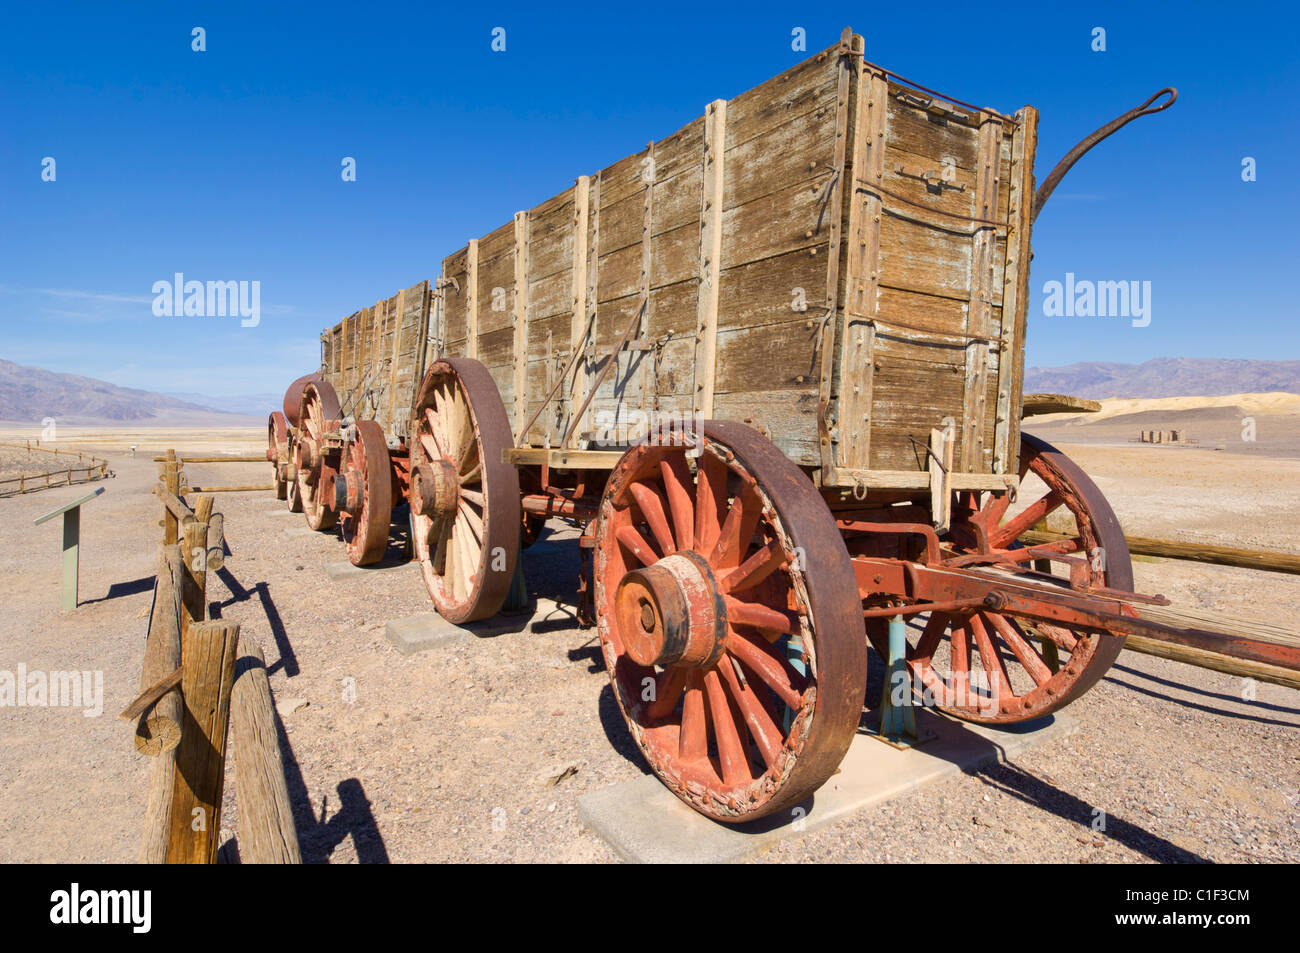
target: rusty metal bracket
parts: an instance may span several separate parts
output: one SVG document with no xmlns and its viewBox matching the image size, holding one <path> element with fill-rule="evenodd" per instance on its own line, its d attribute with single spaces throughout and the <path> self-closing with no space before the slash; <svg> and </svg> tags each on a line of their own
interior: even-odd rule
<svg viewBox="0 0 1300 953">
<path fill-rule="evenodd" d="M 1177 88 L 1167 87 L 1154 94 L 1143 103 L 1121 115 L 1084 138 L 1061 159 L 1048 175 L 1034 196 L 1031 217 L 1031 222 L 1037 218 L 1042 208 L 1061 180 L 1081 157 L 1102 141 L 1136 118 L 1160 112 L 1174 105 L 1178 97 Z M 1169 96 L 1168 101 L 1158 106 L 1152 106 L 1153 102 L 1165 95 Z"/>
<path fill-rule="evenodd" d="M 965 191 L 964 184 L 950 182 L 944 179 L 941 173 L 930 170 L 919 172 L 909 170 L 900 162 L 894 167 L 894 172 L 901 177 L 915 179 L 921 181 L 931 193 L 941 194 L 944 189 L 960 192 Z"/>
<path fill-rule="evenodd" d="M 938 99 L 920 96 L 910 91 L 904 90 L 896 94 L 896 99 L 904 104 L 927 112 L 934 120 L 945 121 L 951 119 L 968 123 L 972 121 L 970 115 L 961 112 L 948 103 Z"/>
</svg>

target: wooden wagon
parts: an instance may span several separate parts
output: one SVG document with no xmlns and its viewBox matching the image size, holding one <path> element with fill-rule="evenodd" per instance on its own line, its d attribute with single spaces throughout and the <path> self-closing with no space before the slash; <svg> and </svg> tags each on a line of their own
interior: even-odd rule
<svg viewBox="0 0 1300 953">
<path fill-rule="evenodd" d="M 863 60 L 863 39 L 846 30 L 841 42 L 735 99 L 713 101 L 693 123 L 596 173 L 443 259 L 438 276 L 349 316 L 322 335 L 322 368 L 288 389 L 284 414 L 271 415 L 269 452 L 283 495 L 319 529 L 340 523 L 354 563 L 383 556 L 394 504 L 408 503 L 414 552 L 437 610 L 456 623 L 497 613 L 514 579 L 519 550 L 549 517 L 582 526 L 584 609 L 596 622 L 616 695 L 632 735 L 663 782 L 694 808 L 723 822 L 753 819 L 800 803 L 834 772 L 862 719 L 868 642 L 892 664 L 891 678 L 947 713 L 1002 725 L 1041 717 L 1080 696 L 1109 668 L 1128 634 L 1162 628 L 1135 616 L 1129 552 L 1112 510 L 1085 473 L 1052 447 L 1020 433 L 1031 220 L 1062 173 L 1090 146 L 1151 107 L 1155 97 L 1080 143 L 1034 196 L 1035 108 L 1007 114 L 944 97 Z M 1049 524 L 1066 538 L 1025 546 L 1019 537 Z"/>
</svg>

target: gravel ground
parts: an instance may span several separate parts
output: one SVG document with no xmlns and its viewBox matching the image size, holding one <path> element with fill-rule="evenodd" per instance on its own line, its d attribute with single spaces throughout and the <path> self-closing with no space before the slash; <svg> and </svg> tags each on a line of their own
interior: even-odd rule
<svg viewBox="0 0 1300 953">
<path fill-rule="evenodd" d="M 582 793 L 636 777 L 645 771 L 617 712 L 591 630 L 578 629 L 563 609 L 538 630 L 464 641 L 437 652 L 402 657 L 384 638 L 385 622 L 432 608 L 411 565 L 331 583 L 321 567 L 347 558 L 333 534 L 311 534 L 267 492 L 218 497 L 232 556 L 208 590 L 214 609 L 263 645 L 281 717 L 281 740 L 305 858 L 314 862 L 615 861 L 614 853 L 579 821 L 575 802 Z M 1289 689 L 1259 684 L 1254 701 L 1243 701 L 1241 679 L 1126 652 L 1108 678 L 1069 710 L 1082 723 L 1078 733 L 980 773 L 954 777 L 766 851 L 758 861 L 1300 862 L 1300 696 Z M 31 519 L 75 495 L 76 487 L 0 500 L 0 572 L 5 580 L 0 631 L 0 670 L 90 670 L 103 672 L 103 716 L 56 708 L 0 708 L 0 861 L 132 861 L 138 848 L 149 765 L 130 748 L 130 728 L 114 716 L 136 695 L 151 589 L 159 507 L 148 493 L 156 474 L 142 446 L 138 459 L 107 452 L 117 476 L 83 513 L 82 605 L 74 615 L 58 613 L 58 522 L 32 527 Z M 1294 461 L 1274 473 L 1269 460 L 1214 457 L 1199 471 L 1192 451 L 1179 456 L 1178 470 L 1162 474 L 1135 464 L 1126 451 L 1089 447 L 1078 453 L 1134 534 L 1250 540 L 1237 544 L 1296 549 L 1279 514 L 1297 511 Z M 1176 605 L 1287 621 L 1300 610 L 1300 578 L 1166 561 L 1136 563 L 1138 588 L 1168 594 Z M 572 606 L 578 565 L 574 531 L 558 523 L 524 558 L 531 590 Z M 258 465 L 189 466 L 190 482 L 262 482 L 268 468 Z M 223 839 L 234 855 L 239 794 L 228 777 Z M 1228 517 L 1212 518 L 1198 505 L 1232 486 Z M 260 431 L 242 450 L 260 448 Z"/>
</svg>

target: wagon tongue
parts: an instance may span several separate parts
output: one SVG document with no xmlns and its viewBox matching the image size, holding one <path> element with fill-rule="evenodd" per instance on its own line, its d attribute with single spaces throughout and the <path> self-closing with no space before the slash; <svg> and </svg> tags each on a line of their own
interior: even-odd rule
<svg viewBox="0 0 1300 953">
<path fill-rule="evenodd" d="M 987 610 L 1018 618 L 1112 637 L 1135 636 L 1186 646 L 1219 655 L 1300 671 L 1300 644 L 1285 644 L 1195 627 L 1182 627 L 1144 616 L 1142 606 L 1157 607 L 1170 605 L 1168 598 L 1093 586 L 1076 585 L 994 567 L 949 567 L 858 557 L 853 560 L 862 591 L 904 598 L 908 606 L 866 609 L 867 617 L 940 611 L 945 612 L 979 612 Z"/>
</svg>

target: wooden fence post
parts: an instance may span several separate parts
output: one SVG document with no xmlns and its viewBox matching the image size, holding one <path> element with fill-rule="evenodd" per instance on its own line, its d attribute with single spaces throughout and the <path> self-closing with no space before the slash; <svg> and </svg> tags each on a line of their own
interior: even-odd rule
<svg viewBox="0 0 1300 953">
<path fill-rule="evenodd" d="M 241 860 L 252 863 L 302 863 L 278 740 L 273 702 L 262 650 L 257 641 L 251 641 L 242 651 L 237 663 L 231 701 L 231 749 L 234 760 L 234 779 L 239 805 L 239 843 Z"/>
<path fill-rule="evenodd" d="M 175 750 L 179 743 L 184 722 L 182 698 L 174 690 L 160 699 L 151 715 L 147 713 L 141 717 L 136 729 L 135 744 L 138 751 L 156 756 L 150 768 L 150 780 L 140 858 L 141 864 L 161 864 L 166 862 L 171 826 L 171 812 L 176 763 Z M 183 566 L 179 548 L 175 545 L 161 547 L 153 613 L 146 647 L 142 690 L 158 680 L 150 681 L 153 672 L 159 672 L 159 678 L 181 665 L 180 618 L 180 588 L 182 584 Z"/>
<path fill-rule="evenodd" d="M 182 550 L 185 566 L 185 584 L 182 590 L 182 599 L 184 610 L 182 617 L 182 642 L 190 625 L 203 621 L 206 617 L 206 563 L 208 524 L 212 514 L 213 498 L 202 494 L 195 503 L 195 522 L 186 528 Z"/>
<path fill-rule="evenodd" d="M 143 695 L 181 667 L 181 607 L 180 593 L 183 582 L 183 567 L 179 546 L 160 547 L 155 593 L 145 651 L 140 690 Z M 151 709 L 140 716 L 136 729 L 135 748 L 148 756 L 157 756 L 177 748 L 182 720 L 181 700 L 176 692 L 167 692 Z"/>
<path fill-rule="evenodd" d="M 174 450 L 168 449 L 166 453 L 166 460 L 164 464 L 163 481 L 164 488 L 175 497 L 179 497 L 179 472 Z M 176 544 L 179 538 L 176 518 L 169 512 L 164 514 L 164 545 Z"/>
<path fill-rule="evenodd" d="M 239 624 L 219 619 L 191 625 L 182 645 L 184 721 L 180 743 L 175 753 L 176 766 L 170 810 L 170 824 L 166 857 L 168 863 L 215 863 L 220 830 L 226 744 Z"/>
</svg>

